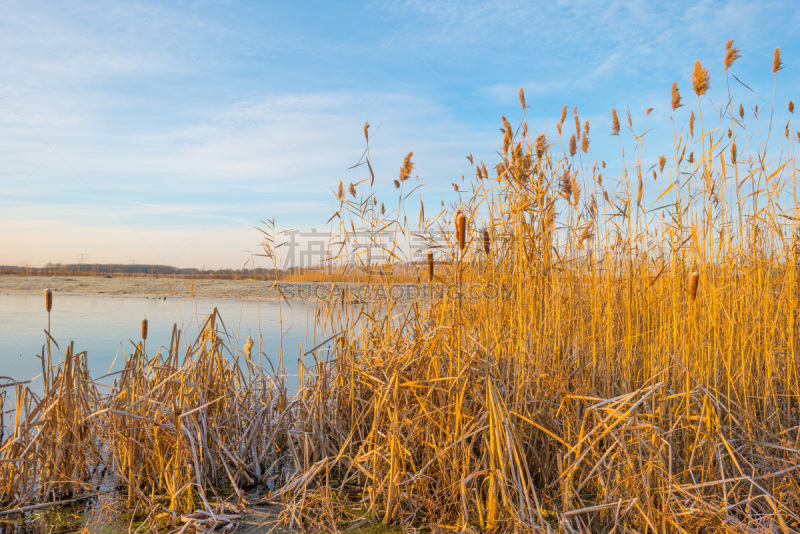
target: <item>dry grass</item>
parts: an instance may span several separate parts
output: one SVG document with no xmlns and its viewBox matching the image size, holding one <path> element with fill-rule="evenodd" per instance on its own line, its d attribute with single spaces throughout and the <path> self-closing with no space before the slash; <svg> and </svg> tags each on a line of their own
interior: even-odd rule
<svg viewBox="0 0 800 534">
<path fill-rule="evenodd" d="M 0 447 L 0 504 L 7 507 L 73 495 L 95 484 L 98 468 L 108 466 L 125 495 L 150 503 L 154 515 L 177 525 L 181 516 L 198 529 L 224 525 L 231 519 L 220 492 L 242 495 L 242 488 L 263 483 L 273 490 L 269 500 L 282 503 L 285 523 L 323 532 L 380 522 L 433 530 L 441 527 L 466 532 L 792 532 L 800 529 L 800 386 L 798 379 L 798 206 L 795 188 L 794 136 L 759 143 L 746 129 L 759 127 L 758 117 L 704 116 L 700 96 L 709 88 L 709 74 L 697 63 L 693 77 L 698 107 L 682 111 L 677 85 L 672 88 L 675 145 L 664 160 L 644 158 L 642 130 L 629 113 L 625 132 L 614 109 L 610 117 L 611 132 L 634 143 L 615 171 L 594 159 L 584 125 L 587 150 L 570 150 L 571 132 L 562 135 L 565 107 L 554 138 L 549 132 L 528 135 L 527 123 L 515 131 L 504 117 L 501 158 L 490 178 L 482 161 L 462 202 L 429 219 L 421 212 L 416 228 L 409 224 L 405 204 L 413 192 L 411 153 L 402 164 L 395 209 L 377 201 L 367 146 L 368 178 L 340 192 L 334 240 L 343 259 L 353 249 L 379 248 L 390 261 L 402 261 L 412 238 L 443 232 L 446 243 L 432 238 L 425 248 L 436 252 L 436 280 L 444 290 L 410 303 L 381 302 L 353 304 L 343 296 L 329 299 L 320 319 L 335 339 L 308 352 L 315 364 L 301 368 L 300 391 L 289 398 L 279 371 L 265 374 L 247 350 L 228 353 L 214 314 L 180 361 L 177 338 L 166 356 L 147 356 L 143 344 L 129 359 L 111 392 L 100 396 L 78 357 L 59 368 L 42 400 L 18 386 L 11 436 Z M 355 255 L 369 281 L 381 283 L 392 278 L 370 278 L 377 265 L 369 255 Z M 270 236 L 265 233 L 265 255 L 275 257 Z M 650 181 L 648 168 L 659 166 L 660 181 Z M 734 162 L 727 156 L 736 140 L 740 146 Z"/>
</svg>

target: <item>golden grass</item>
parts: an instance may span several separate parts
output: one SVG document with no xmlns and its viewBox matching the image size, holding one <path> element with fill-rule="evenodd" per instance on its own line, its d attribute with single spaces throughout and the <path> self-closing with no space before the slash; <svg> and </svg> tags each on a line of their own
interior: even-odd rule
<svg viewBox="0 0 800 534">
<path fill-rule="evenodd" d="M 612 109 L 612 132 L 634 144 L 618 164 L 596 160 L 590 149 L 578 155 L 561 134 L 566 108 L 549 143 L 548 132 L 528 135 L 527 123 L 516 131 L 503 116 L 503 141 L 495 176 L 489 177 L 484 162 L 477 163 L 468 194 L 443 212 L 410 225 L 405 208 L 411 153 L 402 166 L 397 207 L 379 209 L 372 178 L 358 183 L 348 197 L 339 187 L 333 256 L 347 257 L 346 246 L 370 245 L 399 263 L 414 236 L 428 236 L 439 263 L 435 277 L 442 287 L 409 304 L 388 301 L 353 304 L 343 295 L 329 299 L 318 317 L 334 337 L 308 352 L 314 365 L 302 366 L 299 393 L 288 398 L 279 368 L 265 374 L 249 342 L 243 351 L 226 347 L 215 313 L 180 361 L 176 332 L 167 356 L 147 356 L 142 342 L 109 394 L 99 395 L 80 357 L 63 364 L 41 400 L 17 386 L 13 434 L 0 445 L 0 507 L 73 495 L 96 483 L 95 468 L 108 467 L 126 497 L 144 500 L 175 524 L 181 514 L 205 528 L 227 524 L 222 488 L 235 496 L 251 485 L 269 485 L 271 501 L 283 503 L 285 523 L 324 532 L 378 521 L 431 530 L 441 527 L 466 532 L 792 532 L 800 529 L 800 382 L 798 372 L 800 274 L 797 263 L 798 211 L 794 136 L 761 143 L 728 110 L 712 128 L 699 98 L 709 87 L 709 74 L 697 63 L 692 79 L 699 105 L 678 117 L 680 98 L 676 83 L 671 91 L 675 144 L 665 158 L 645 159 L 642 127 L 628 114 L 629 137 Z M 369 282 L 390 284 L 393 278 L 372 275 L 380 266 L 367 256 L 356 257 Z M 659 166 L 654 183 L 647 169 Z M 433 252 L 426 255 L 432 279 Z"/>
</svg>

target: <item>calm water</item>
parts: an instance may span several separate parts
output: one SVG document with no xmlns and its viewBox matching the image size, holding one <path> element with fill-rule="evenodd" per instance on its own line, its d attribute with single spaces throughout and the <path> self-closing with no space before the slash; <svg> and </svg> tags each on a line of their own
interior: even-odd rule
<svg viewBox="0 0 800 534">
<path fill-rule="evenodd" d="M 314 337 L 314 306 L 294 302 L 290 308 L 285 304 L 269 303 L 199 300 L 163 300 L 136 298 L 90 297 L 55 295 L 51 318 L 51 334 L 58 343 L 62 354 L 70 341 L 74 341 L 76 353 L 86 350 L 91 376 L 97 378 L 121 368 L 126 354 L 131 353 L 141 337 L 141 321 L 145 316 L 148 320 L 147 352 L 154 355 L 159 347 L 169 347 L 174 322 L 182 330 L 181 347 L 189 340 L 194 340 L 205 317 L 217 307 L 233 344 L 242 349 L 249 334 L 258 343 L 259 327 L 263 338 L 263 351 L 273 363 L 277 364 L 282 333 L 284 358 L 289 388 L 296 389 L 297 362 L 301 346 L 311 349 L 323 339 L 319 333 Z M 18 381 L 34 380 L 32 387 L 36 387 L 41 371 L 40 355 L 46 338 L 47 318 L 43 295 L 0 296 L 0 385 L 7 382 L 5 376 Z M 283 318 L 282 331 L 279 310 Z M 53 359 L 57 361 L 55 346 Z"/>
</svg>

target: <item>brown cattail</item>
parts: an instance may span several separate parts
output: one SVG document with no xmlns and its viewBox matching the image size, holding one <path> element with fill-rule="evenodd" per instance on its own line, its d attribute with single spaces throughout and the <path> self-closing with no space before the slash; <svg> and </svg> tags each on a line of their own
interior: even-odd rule
<svg viewBox="0 0 800 534">
<path fill-rule="evenodd" d="M 428 271 L 429 281 L 433 282 L 434 276 L 434 256 L 432 251 L 428 251 L 427 255 Z"/>
<path fill-rule="evenodd" d="M 710 81 L 708 73 L 708 69 L 703 69 L 699 60 L 696 60 L 691 78 L 692 82 L 693 88 L 698 97 L 706 93 L 710 86 Z"/>
<path fill-rule="evenodd" d="M 725 72 L 727 72 L 728 68 L 740 57 L 739 50 L 740 49 L 732 47 L 733 39 L 726 43 L 726 55 L 724 60 Z"/>
<path fill-rule="evenodd" d="M 618 116 L 615 108 L 612 108 L 612 136 L 616 135 L 618 136 L 619 135 L 620 127 Z"/>
<path fill-rule="evenodd" d="M 695 116 L 692 109 L 690 114 L 689 125 L 690 131 L 690 135 L 693 139 L 694 124 L 695 120 Z"/>
<path fill-rule="evenodd" d="M 734 141 L 731 146 L 731 160 L 733 164 L 736 164 L 737 158 L 737 149 L 736 144 Z"/>
<path fill-rule="evenodd" d="M 690 274 L 689 289 L 689 296 L 692 301 L 696 300 L 699 278 L 699 272 L 694 272 Z"/>
<path fill-rule="evenodd" d="M 50 289 L 46 289 L 42 292 L 44 292 L 46 299 L 46 310 L 49 314 L 50 313 L 52 309 L 53 299 L 53 291 Z"/>
<path fill-rule="evenodd" d="M 673 82 L 672 89 L 672 110 L 674 111 L 678 108 L 682 106 L 681 102 L 681 98 L 678 87 L 677 82 Z"/>
<path fill-rule="evenodd" d="M 780 50 L 779 48 L 776 48 L 774 52 L 773 64 L 772 69 L 773 73 L 776 73 L 783 68 L 782 65 Z"/>
<path fill-rule="evenodd" d="M 146 340 L 148 332 L 148 321 L 145 317 L 142 321 L 141 330 L 141 335 L 143 340 Z"/>
<path fill-rule="evenodd" d="M 794 111 L 794 105 L 792 100 L 789 100 L 788 105 L 788 109 L 790 113 L 793 113 Z"/>
<path fill-rule="evenodd" d="M 524 92 L 524 91 L 522 87 L 520 87 L 519 94 L 519 98 L 523 111 L 526 107 L 525 99 Z"/>
<path fill-rule="evenodd" d="M 576 141 L 575 134 L 572 134 L 570 141 L 569 148 L 570 154 L 573 158 L 574 157 L 577 151 L 577 146 Z"/>
<path fill-rule="evenodd" d="M 456 219 L 456 235 L 459 248 L 463 251 L 466 245 L 466 218 L 462 212 L 458 209 Z"/>
<path fill-rule="evenodd" d="M 405 158 L 403 165 L 401 168 L 399 176 L 400 181 L 404 181 L 409 178 L 414 168 L 414 165 L 411 160 L 413 152 L 409 152 Z"/>
<path fill-rule="evenodd" d="M 490 236 L 488 229 L 484 228 L 483 231 L 483 239 L 484 251 L 487 256 L 490 252 L 491 239 Z"/>
</svg>

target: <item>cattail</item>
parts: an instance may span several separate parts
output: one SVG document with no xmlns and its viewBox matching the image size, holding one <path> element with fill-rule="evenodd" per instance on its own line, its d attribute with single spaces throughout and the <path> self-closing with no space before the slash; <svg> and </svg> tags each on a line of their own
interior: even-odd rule
<svg viewBox="0 0 800 534">
<path fill-rule="evenodd" d="M 489 255 L 490 251 L 491 240 L 490 235 L 488 229 L 484 228 L 483 231 L 483 239 L 484 251 L 486 255 Z"/>
<path fill-rule="evenodd" d="M 695 120 L 695 116 L 692 109 L 690 114 L 689 125 L 690 131 L 690 135 L 693 139 L 694 124 Z"/>
<path fill-rule="evenodd" d="M 520 87 L 519 94 L 519 98 L 523 111 L 526 107 L 525 98 L 523 89 L 524 88 Z"/>
<path fill-rule="evenodd" d="M 368 142 L 369 139 L 368 130 L 370 126 L 369 122 L 365 122 L 364 129 L 363 127 L 363 131 L 365 138 L 365 140 Z"/>
<path fill-rule="evenodd" d="M 616 135 L 618 136 L 619 135 L 620 127 L 618 116 L 615 108 L 612 108 L 612 136 Z"/>
<path fill-rule="evenodd" d="M 538 159 L 542 158 L 546 149 L 546 138 L 544 134 L 540 133 L 537 137 L 535 143 L 536 154 Z"/>
<path fill-rule="evenodd" d="M 783 68 L 782 65 L 780 50 L 779 48 L 776 48 L 774 52 L 773 64 L 772 68 L 772 72 L 775 73 Z"/>
<path fill-rule="evenodd" d="M 792 100 L 789 100 L 788 105 L 788 109 L 790 113 L 793 113 L 794 111 L 794 105 Z"/>
<path fill-rule="evenodd" d="M 666 163 L 666 159 L 663 155 L 659 157 L 659 172 L 662 173 Z"/>
<path fill-rule="evenodd" d="M 405 158 L 402 166 L 400 172 L 399 177 L 400 181 L 404 181 L 409 178 L 414 168 L 414 165 L 411 160 L 413 152 L 409 152 Z"/>
<path fill-rule="evenodd" d="M 696 298 L 697 293 L 699 278 L 699 272 L 694 272 L 690 274 L 689 291 L 689 297 L 693 302 Z"/>
<path fill-rule="evenodd" d="M 142 339 L 146 341 L 147 336 L 148 332 L 148 321 L 145 317 L 142 321 L 141 328 L 141 333 Z"/>
<path fill-rule="evenodd" d="M 569 149 L 570 153 L 571 156 L 574 157 L 577 151 L 577 146 L 576 141 L 575 134 L 573 134 L 570 139 Z"/>
<path fill-rule="evenodd" d="M 458 244 L 459 249 L 463 250 L 465 248 L 466 240 L 466 218 L 459 208 L 456 212 L 455 219 L 454 219 L 456 231 L 456 240 Z"/>
<path fill-rule="evenodd" d="M 429 281 L 433 282 L 434 277 L 434 256 L 432 251 L 428 251 L 427 256 L 428 269 Z"/>
<path fill-rule="evenodd" d="M 737 158 L 737 149 L 736 144 L 734 141 L 731 146 L 731 160 L 733 164 L 736 164 Z"/>
<path fill-rule="evenodd" d="M 674 111 L 678 108 L 682 106 L 681 102 L 681 98 L 678 87 L 677 82 L 673 82 L 672 89 L 672 110 Z"/>
<path fill-rule="evenodd" d="M 693 88 L 698 97 L 706 93 L 710 86 L 710 81 L 708 73 L 708 69 L 703 69 L 699 60 L 696 60 L 691 78 L 692 82 Z"/>
<path fill-rule="evenodd" d="M 732 47 L 733 39 L 726 43 L 726 55 L 724 60 L 725 72 L 727 72 L 728 68 L 740 57 L 739 50 L 740 49 Z"/>
<path fill-rule="evenodd" d="M 53 299 L 53 293 L 51 289 L 46 289 L 42 292 L 44 292 L 46 299 L 46 310 L 49 314 L 50 313 L 52 309 Z"/>
<path fill-rule="evenodd" d="M 744 115 L 744 111 L 743 104 L 740 103 L 739 112 L 740 118 L 743 119 Z"/>
<path fill-rule="evenodd" d="M 250 357 L 251 359 L 252 350 L 254 346 L 254 344 L 253 340 L 251 336 L 248 336 L 246 343 L 244 347 L 244 350 L 249 360 Z M 344 289 L 342 294 L 343 296 L 344 294 Z M 365 133 L 366 131 L 366 126 L 365 128 Z"/>
</svg>

